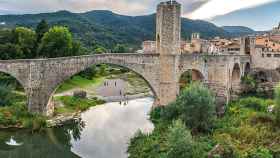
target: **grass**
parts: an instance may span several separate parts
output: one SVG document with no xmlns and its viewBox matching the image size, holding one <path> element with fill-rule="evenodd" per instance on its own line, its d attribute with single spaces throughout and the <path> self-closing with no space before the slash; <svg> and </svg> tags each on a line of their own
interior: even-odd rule
<svg viewBox="0 0 280 158">
<path fill-rule="evenodd" d="M 59 107 L 55 109 L 55 113 L 58 114 L 73 113 L 79 111 L 85 111 L 89 109 L 91 107 L 93 107 L 97 105 L 105 103 L 105 102 L 96 98 L 92 99 L 89 99 L 85 98 L 85 99 L 73 97 L 74 96 L 63 96 L 61 97 L 57 97 L 56 99 L 62 102 L 64 106 L 65 107 Z"/>
<path fill-rule="evenodd" d="M 94 88 L 99 86 L 100 85 L 101 85 L 105 78 L 106 77 L 98 77 L 94 78 L 91 80 L 84 78 L 80 76 L 74 76 L 73 78 L 66 81 L 57 89 L 56 93 L 62 93 L 66 91 L 73 90 L 71 89 L 79 88 L 84 89 L 88 87 Z"/>
</svg>

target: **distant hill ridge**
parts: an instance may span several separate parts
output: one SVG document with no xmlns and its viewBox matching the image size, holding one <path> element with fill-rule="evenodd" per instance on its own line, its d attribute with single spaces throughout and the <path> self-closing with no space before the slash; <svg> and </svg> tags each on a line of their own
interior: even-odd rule
<svg viewBox="0 0 280 158">
<path fill-rule="evenodd" d="M 47 20 L 50 25 L 63 25 L 69 27 L 74 36 L 81 41 L 87 46 L 93 45 L 94 43 L 98 43 L 108 48 L 112 47 L 112 45 L 119 43 L 139 46 L 143 40 L 154 40 L 156 18 L 155 14 L 140 16 L 127 16 L 121 15 L 105 10 L 96 10 L 83 13 L 74 13 L 67 11 L 61 11 L 50 13 L 15 15 L 0 15 L 0 23 L 5 23 L 5 25 L 0 25 L 0 27 L 7 27 L 11 28 L 17 26 L 35 27 L 42 19 Z M 229 37 L 251 33 L 248 28 L 245 29 L 240 27 L 236 28 L 227 27 L 218 27 L 212 23 L 200 20 L 191 20 L 186 18 L 182 18 L 182 39 L 188 39 L 193 32 L 200 32 L 203 38 L 211 38 L 216 36 L 225 37 Z"/>
</svg>

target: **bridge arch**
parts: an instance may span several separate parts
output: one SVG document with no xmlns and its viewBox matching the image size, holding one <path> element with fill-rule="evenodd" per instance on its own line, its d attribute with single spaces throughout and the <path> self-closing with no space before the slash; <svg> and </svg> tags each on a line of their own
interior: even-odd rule
<svg viewBox="0 0 280 158">
<path fill-rule="evenodd" d="M 245 63 L 244 74 L 244 75 L 248 75 L 250 73 L 251 67 L 250 63 L 246 62 L 248 63 Z"/>
<path fill-rule="evenodd" d="M 116 66 L 118 67 L 127 69 L 136 74 L 142 79 L 144 80 L 149 87 L 151 91 L 153 94 L 154 98 L 158 98 L 158 92 L 157 85 L 155 85 L 156 81 L 157 80 L 153 80 L 153 75 L 149 75 L 149 73 L 145 73 L 144 69 L 145 65 L 138 65 L 136 66 L 124 63 L 116 60 L 117 61 L 110 62 L 99 60 L 95 60 L 97 61 L 89 62 L 88 62 L 83 66 L 69 73 L 63 74 L 60 76 L 58 77 L 61 78 L 54 83 L 55 84 L 50 85 L 49 92 L 48 96 L 49 96 L 46 106 L 48 107 L 44 108 L 50 110 L 54 109 L 54 106 L 52 100 L 54 95 L 56 91 L 59 87 L 64 82 L 74 76 L 80 73 L 93 66 L 105 64 L 105 65 L 109 65 Z"/>
<path fill-rule="evenodd" d="M 181 74 L 179 78 L 179 81 L 180 89 L 184 88 L 185 86 L 191 82 L 195 81 L 198 82 L 204 82 L 205 78 L 205 77 L 199 70 L 195 69 L 189 69 L 187 70 L 182 73 Z"/>
<path fill-rule="evenodd" d="M 232 71 L 231 79 L 233 83 L 237 83 L 240 82 L 241 78 L 241 71 L 240 67 L 238 63 L 235 63 Z"/>
</svg>

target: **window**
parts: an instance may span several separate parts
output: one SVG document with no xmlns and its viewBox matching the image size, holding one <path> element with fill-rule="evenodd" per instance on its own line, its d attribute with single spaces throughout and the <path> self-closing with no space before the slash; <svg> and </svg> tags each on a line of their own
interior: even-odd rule
<svg viewBox="0 0 280 158">
<path fill-rule="evenodd" d="M 264 54 L 262 54 L 262 57 L 264 57 Z"/>
<path fill-rule="evenodd" d="M 279 58 L 280 58 L 280 54 L 274 54 L 274 57 Z"/>
<path fill-rule="evenodd" d="M 271 57 L 271 54 L 267 54 L 267 57 Z"/>
</svg>

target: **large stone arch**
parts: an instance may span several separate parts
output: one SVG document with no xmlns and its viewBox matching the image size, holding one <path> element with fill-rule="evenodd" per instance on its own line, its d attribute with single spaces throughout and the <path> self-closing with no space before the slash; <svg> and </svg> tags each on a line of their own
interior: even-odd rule
<svg viewBox="0 0 280 158">
<path fill-rule="evenodd" d="M 68 75 L 64 76 L 62 80 L 59 81 L 61 82 L 57 82 L 57 83 L 53 85 L 53 87 L 57 87 L 53 89 L 55 90 L 64 82 L 69 79 L 73 76 L 74 76 L 87 69 L 88 68 L 90 68 L 92 66 L 100 65 L 102 64 L 116 66 L 127 69 L 138 75 L 139 77 L 145 81 L 153 93 L 154 96 L 157 97 L 157 93 L 155 89 L 149 81 L 141 74 L 130 68 L 115 64 L 109 63 L 98 63 L 91 65 L 88 67 L 82 69 L 75 74 Z"/>
<path fill-rule="evenodd" d="M 137 74 L 143 79 L 144 79 L 149 86 L 154 95 L 155 98 L 158 98 L 159 92 L 158 74 L 157 60 L 153 60 L 153 58 L 157 58 L 157 56 L 141 55 L 134 54 L 132 55 L 128 54 L 118 55 L 104 54 L 106 55 L 98 55 L 78 57 L 66 58 L 60 58 L 59 62 L 56 61 L 56 59 L 50 59 L 45 63 L 50 66 L 47 70 L 53 70 L 56 72 L 51 72 L 45 71 L 45 76 L 46 80 L 45 83 L 47 83 L 45 91 L 45 96 L 49 98 L 43 102 L 45 102 L 46 107 L 42 109 L 44 109 L 50 113 L 53 111 L 54 107 L 51 101 L 53 95 L 58 86 L 71 77 L 81 72 L 94 65 L 107 64 L 111 65 L 115 65 L 126 68 L 132 71 Z"/>
</svg>

